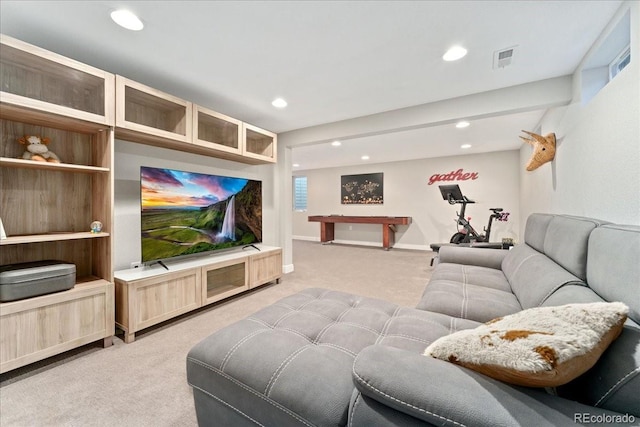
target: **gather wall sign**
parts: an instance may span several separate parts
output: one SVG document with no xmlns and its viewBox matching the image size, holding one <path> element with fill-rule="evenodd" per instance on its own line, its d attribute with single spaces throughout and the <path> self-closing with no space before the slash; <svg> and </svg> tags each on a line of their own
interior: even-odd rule
<svg viewBox="0 0 640 427">
<path fill-rule="evenodd" d="M 428 185 L 431 185 L 437 182 L 442 181 L 456 181 L 477 180 L 479 173 L 477 172 L 464 172 L 462 168 L 455 171 L 443 174 L 436 174 L 432 175 L 429 179 Z"/>
</svg>

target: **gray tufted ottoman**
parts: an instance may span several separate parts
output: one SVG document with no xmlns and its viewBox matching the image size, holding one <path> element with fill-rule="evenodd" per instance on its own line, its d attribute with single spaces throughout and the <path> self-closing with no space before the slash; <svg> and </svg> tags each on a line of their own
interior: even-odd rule
<svg viewBox="0 0 640 427">
<path fill-rule="evenodd" d="M 400 306 L 381 300 L 322 289 L 309 289 L 280 300 L 248 317 L 213 334 L 195 346 L 187 356 L 187 378 L 193 390 L 199 425 L 234 426 L 242 425 L 287 426 L 345 426 L 347 422 L 350 400 L 357 395 L 352 378 L 353 361 L 363 348 L 376 344 L 398 348 L 421 354 L 429 343 L 441 336 L 463 329 L 475 327 L 478 323 L 472 321 Z"/>
</svg>

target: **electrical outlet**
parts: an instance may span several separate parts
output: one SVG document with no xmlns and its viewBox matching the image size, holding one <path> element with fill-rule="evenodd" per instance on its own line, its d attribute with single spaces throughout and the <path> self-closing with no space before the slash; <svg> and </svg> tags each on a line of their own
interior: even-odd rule
<svg viewBox="0 0 640 427">
<path fill-rule="evenodd" d="M 131 262 L 130 267 L 131 268 L 138 268 L 143 264 L 140 262 Z"/>
<path fill-rule="evenodd" d="M 353 226 L 351 225 L 349 225 L 349 230 L 352 230 L 353 228 Z"/>
</svg>

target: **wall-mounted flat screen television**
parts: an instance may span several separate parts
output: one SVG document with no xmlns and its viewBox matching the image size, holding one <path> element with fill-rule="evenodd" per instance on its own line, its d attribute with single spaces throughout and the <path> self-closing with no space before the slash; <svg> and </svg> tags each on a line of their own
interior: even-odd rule
<svg viewBox="0 0 640 427">
<path fill-rule="evenodd" d="M 251 245 L 262 241 L 262 181 L 142 166 L 140 170 L 141 204 L 141 230 L 142 262 L 147 262 L 219 250 L 242 245 Z"/>
</svg>

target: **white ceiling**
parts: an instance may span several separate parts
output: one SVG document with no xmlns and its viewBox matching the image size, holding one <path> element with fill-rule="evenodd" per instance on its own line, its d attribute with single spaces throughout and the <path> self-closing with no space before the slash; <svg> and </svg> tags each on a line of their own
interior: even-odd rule
<svg viewBox="0 0 640 427">
<path fill-rule="evenodd" d="M 518 149 L 522 142 L 517 135 L 524 135 L 520 129 L 533 129 L 542 117 L 543 111 L 522 112 L 476 120 L 467 128 L 457 129 L 451 124 L 397 132 L 340 141 L 342 145 L 335 147 L 328 143 L 318 144 L 300 147 L 293 150 L 293 162 L 298 165 L 293 170 L 301 170 L 345 166 L 369 163 L 377 163 L 488 152 Z M 462 144 L 471 144 L 472 148 L 460 149 Z M 365 162 L 361 158 L 364 154 L 370 158 Z"/>
<path fill-rule="evenodd" d="M 281 132 L 403 108 L 564 75 L 572 73 L 620 5 L 619 1 L 230 1 L 0 1 L 0 32 L 145 84 L 272 131 Z M 473 141 L 468 153 L 519 148 L 519 129 L 533 129 L 544 112 L 538 111 L 480 120 L 462 132 L 449 125 L 344 141 L 338 157 L 328 144 L 295 148 L 293 158 L 303 169 L 359 163 L 361 154 L 369 154 L 371 162 L 398 160 L 397 153 L 413 158 L 460 154 L 459 144 Z M 117 8 L 126 8 L 136 13 L 146 25 L 143 31 L 132 32 L 116 26 L 108 15 Z M 513 64 L 505 69 L 492 69 L 494 51 L 517 45 Z M 440 57 L 453 44 L 464 45 L 470 53 L 460 61 L 445 64 Z M 280 111 L 271 106 L 272 99 L 281 96 L 290 104 Z M 439 141 L 426 150 L 424 141 Z"/>
</svg>

